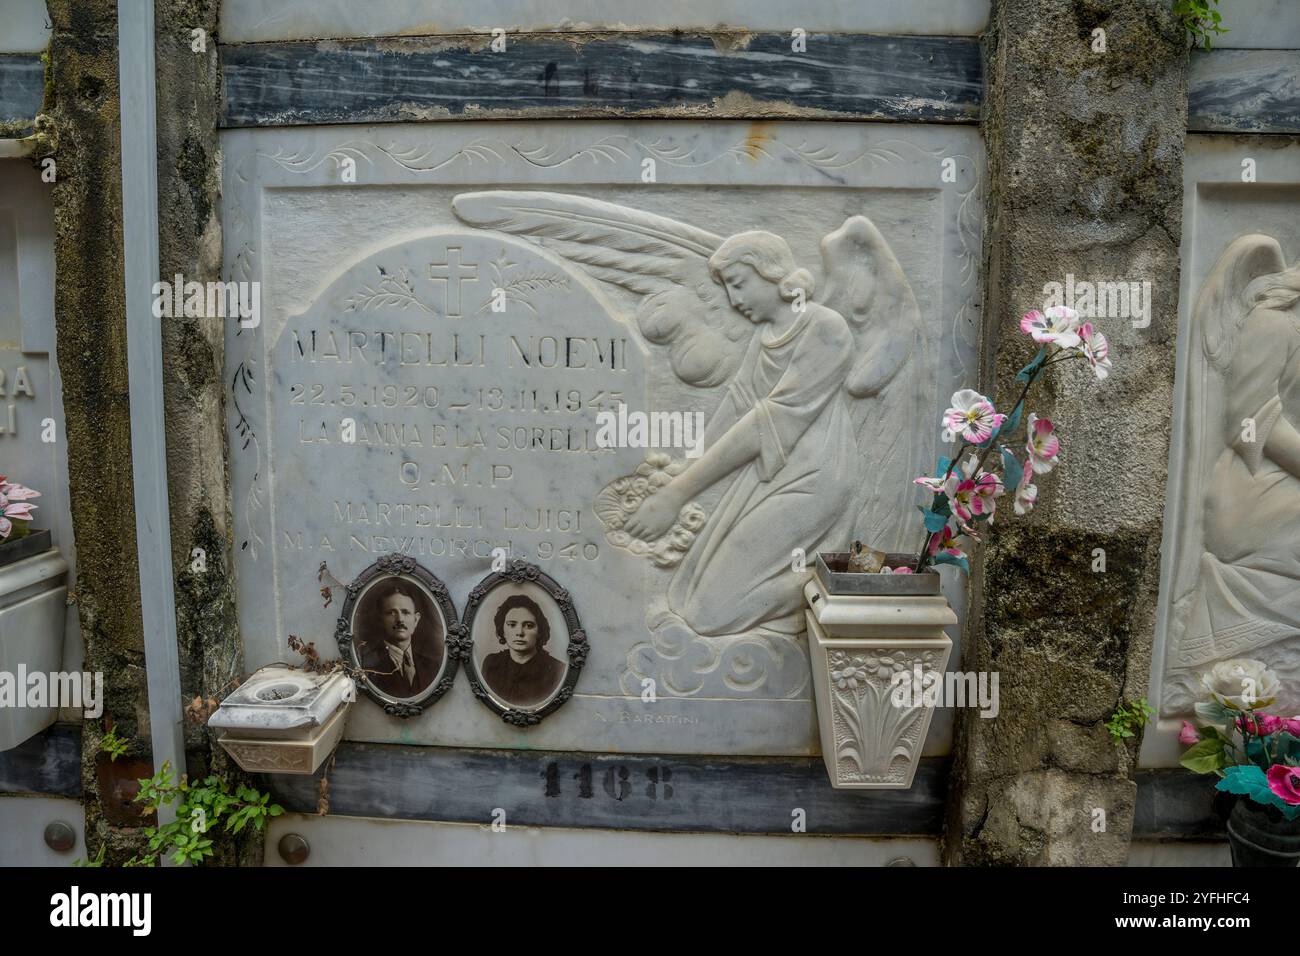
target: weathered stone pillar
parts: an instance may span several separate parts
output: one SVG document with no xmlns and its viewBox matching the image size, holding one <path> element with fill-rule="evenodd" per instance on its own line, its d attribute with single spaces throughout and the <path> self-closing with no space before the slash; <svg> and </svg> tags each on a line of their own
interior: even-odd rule
<svg viewBox="0 0 1300 956">
<path fill-rule="evenodd" d="M 121 212 L 120 129 L 115 2 L 111 0 L 49 0 L 52 30 L 45 110 L 57 139 L 55 195 L 55 310 L 59 364 L 63 385 L 69 471 L 69 498 L 78 555 L 75 588 L 87 670 L 104 672 L 104 718 L 84 724 L 82 758 L 88 850 L 92 856 L 106 843 L 105 863 L 122 862 L 141 846 L 136 831 L 116 828 L 105 814 L 105 803 L 112 800 L 112 781 L 99 779 L 99 742 L 110 723 L 118 737 L 134 741 L 129 756 L 148 758 L 149 728 L 141 618 L 132 484 Z"/>
<path fill-rule="evenodd" d="M 133 502 L 123 269 L 116 3 L 112 0 L 51 0 L 51 70 L 45 110 L 52 120 L 50 148 L 56 143 L 56 321 L 67 425 L 70 497 L 78 555 L 77 598 L 88 669 L 105 673 L 105 720 L 87 722 L 83 735 L 83 771 L 89 853 L 107 843 L 106 863 L 118 862 L 140 851 L 143 842 L 111 778 L 147 772 L 150 745 Z M 222 386 L 224 333 L 221 319 L 162 318 L 170 507 L 183 694 L 188 698 L 222 697 L 242 668 L 229 569 L 229 509 L 225 479 Z M 203 281 L 219 279 L 221 256 L 217 122 L 220 101 L 216 41 L 217 2 L 157 1 L 156 45 L 161 276 Z M 225 765 L 223 754 L 212 751 L 201 720 L 186 723 L 187 763 L 194 774 Z M 128 756 L 106 767 L 98 746 L 110 719 L 116 735 L 130 742 Z"/>
<path fill-rule="evenodd" d="M 211 771 L 241 775 L 204 725 L 212 701 L 225 697 L 243 675 L 242 651 L 236 620 L 230 559 L 231 526 L 226 474 L 226 440 L 223 397 L 225 334 L 223 317 L 163 319 L 162 334 L 170 517 L 182 691 L 187 701 L 200 700 L 185 722 L 187 760 L 192 776 Z M 160 269 L 162 279 L 174 282 L 175 274 L 202 283 L 221 280 L 222 248 L 218 122 L 221 102 L 217 38 L 218 0 L 155 0 L 155 17 Z M 217 862 L 226 864 L 260 858 L 260 835 L 252 833 L 234 849 L 220 842 Z"/>
<path fill-rule="evenodd" d="M 1100 386 L 1085 366 L 1068 366 L 1039 385 L 1027 409 L 1056 421 L 1064 446 L 1059 469 L 1039 480 L 1039 505 L 1028 519 L 1000 516 L 973 582 L 964 668 L 1000 672 L 1001 710 L 994 719 L 981 719 L 974 708 L 960 711 L 944 856 L 950 864 L 1124 864 L 1136 797 L 1132 775 L 1140 736 L 1120 747 L 1103 726 L 1120 702 L 1145 696 L 1151 656 L 1175 357 L 1188 41 L 1166 0 L 994 0 L 989 31 L 985 128 L 989 160 L 984 387 L 1008 412 L 1018 390 L 1013 376 L 1033 356 L 1033 344 L 1017 330 L 1020 315 L 1044 300 L 1044 283 L 1077 280 L 1150 281 L 1152 300 L 1150 327 L 1111 317 L 1094 320 L 1111 342 L 1116 369 Z"/>
</svg>

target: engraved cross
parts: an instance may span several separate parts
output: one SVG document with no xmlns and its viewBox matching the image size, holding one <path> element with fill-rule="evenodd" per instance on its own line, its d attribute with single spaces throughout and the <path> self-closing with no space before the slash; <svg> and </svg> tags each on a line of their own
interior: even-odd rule
<svg viewBox="0 0 1300 956">
<path fill-rule="evenodd" d="M 436 281 L 445 281 L 444 296 L 445 314 L 450 317 L 461 315 L 461 282 L 468 280 L 476 280 L 478 276 L 478 263 L 462 262 L 462 247 L 447 246 L 447 262 L 430 264 L 430 277 Z"/>
</svg>

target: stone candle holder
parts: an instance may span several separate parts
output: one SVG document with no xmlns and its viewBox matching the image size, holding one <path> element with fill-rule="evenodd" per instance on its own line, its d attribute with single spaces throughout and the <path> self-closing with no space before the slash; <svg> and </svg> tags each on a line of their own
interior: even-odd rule
<svg viewBox="0 0 1300 956">
<path fill-rule="evenodd" d="M 224 700 L 209 719 L 208 726 L 225 730 L 218 742 L 245 772 L 313 774 L 331 753 L 343 735 L 348 707 L 355 698 L 355 687 L 351 679 L 341 671 L 313 674 L 281 665 L 271 665 L 260 669 Z"/>
</svg>

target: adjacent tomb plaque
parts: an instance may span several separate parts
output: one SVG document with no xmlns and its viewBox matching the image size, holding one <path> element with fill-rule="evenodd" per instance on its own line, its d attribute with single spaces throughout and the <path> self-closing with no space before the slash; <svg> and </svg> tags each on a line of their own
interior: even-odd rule
<svg viewBox="0 0 1300 956">
<path fill-rule="evenodd" d="M 1288 450 L 1300 412 L 1300 368 L 1295 307 L 1300 298 L 1300 232 L 1295 224 L 1300 202 L 1300 150 L 1290 146 L 1273 151 L 1257 179 L 1242 183 L 1241 164 L 1250 151 L 1237 136 L 1189 136 L 1186 156 L 1176 402 L 1164 529 L 1162 577 L 1152 668 L 1152 701 L 1159 705 L 1159 726 L 1144 737 L 1143 760 L 1147 765 L 1175 766 L 1186 748 L 1177 741 L 1181 724 L 1207 696 L 1200 677 L 1221 661 L 1243 658 L 1260 660 L 1282 681 L 1282 690 L 1270 713 L 1291 714 L 1300 709 L 1297 679 L 1300 675 L 1300 557 L 1295 530 L 1300 510 L 1300 472 Z"/>
<path fill-rule="evenodd" d="M 322 581 L 351 581 L 382 554 L 408 554 L 444 582 L 458 608 L 496 563 L 520 559 L 542 568 L 570 598 L 590 642 L 580 684 L 545 722 L 520 729 L 477 704 L 464 681 L 419 714 L 400 722 L 367 701 L 357 708 L 348 733 L 372 741 L 652 752 L 815 753 L 817 744 L 801 606 L 802 568 L 816 550 L 841 549 L 856 534 L 891 550 L 919 544 L 910 479 L 933 465 L 938 417 L 948 394 L 971 375 L 979 262 L 978 137 L 974 130 L 803 124 L 561 123 L 336 128 L 225 133 L 226 262 L 230 279 L 262 283 L 261 323 L 230 329 L 228 359 L 241 624 L 249 666 L 287 658 L 290 633 L 329 649 L 338 606 L 324 607 Z"/>
<path fill-rule="evenodd" d="M 67 450 L 64 425 L 62 383 L 55 354 L 54 287 L 54 215 L 50 184 L 42 181 L 40 172 L 25 160 L 0 160 L 0 474 L 40 492 L 31 527 L 50 530 L 52 542 L 72 568 L 76 568 L 71 513 L 67 495 Z M 63 615 L 63 667 L 70 670 L 80 666 L 82 651 L 76 612 Z"/>
</svg>

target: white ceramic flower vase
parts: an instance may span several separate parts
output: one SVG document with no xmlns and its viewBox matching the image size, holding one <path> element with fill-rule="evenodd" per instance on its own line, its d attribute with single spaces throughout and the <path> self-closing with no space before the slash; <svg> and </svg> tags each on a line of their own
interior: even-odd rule
<svg viewBox="0 0 1300 956">
<path fill-rule="evenodd" d="M 934 710 L 933 695 L 923 690 L 942 679 L 953 644 L 944 629 L 958 620 L 940 591 L 938 573 L 914 575 L 847 573 L 831 569 L 843 566 L 847 553 L 818 555 L 815 571 L 805 588 L 806 612 L 821 749 L 833 788 L 847 789 L 908 789 L 912 784 Z"/>
<path fill-rule="evenodd" d="M 46 550 L 0 566 L 0 674 L 10 682 L 11 692 L 22 696 L 0 706 L 0 752 L 16 747 L 54 722 L 58 715 L 57 701 L 48 697 L 43 706 L 33 706 L 28 697 L 30 675 L 41 674 L 43 683 L 48 689 L 48 675 L 61 672 L 62 667 L 67 609 L 67 564 L 57 548 L 49 548 L 49 532 L 43 532 Z"/>
</svg>

